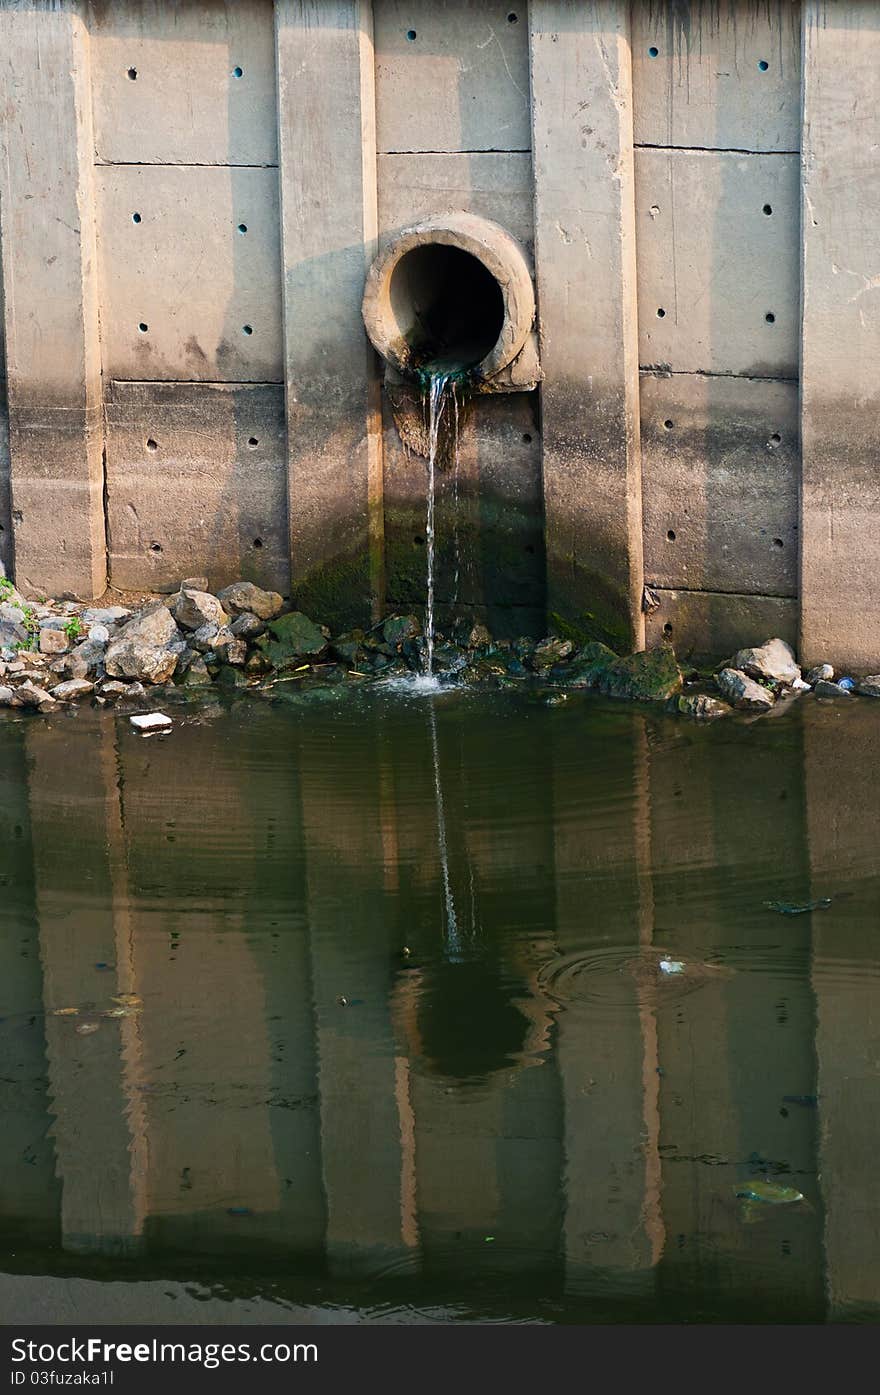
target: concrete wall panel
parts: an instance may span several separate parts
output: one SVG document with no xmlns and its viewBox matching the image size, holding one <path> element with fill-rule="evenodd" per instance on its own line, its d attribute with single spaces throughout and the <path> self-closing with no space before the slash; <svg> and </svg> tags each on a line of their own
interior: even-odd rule
<svg viewBox="0 0 880 1395">
<path fill-rule="evenodd" d="M 799 448 L 797 385 L 790 383 L 684 374 L 662 377 L 645 374 L 641 380 L 641 421 L 646 582 L 652 586 L 795 596 L 797 589 Z"/>
<path fill-rule="evenodd" d="M 638 452 L 638 378 L 631 91 L 628 33 L 629 5 L 605 0 L 580 5 L 560 0 L 534 0 L 529 8 L 535 180 L 536 260 L 542 366 L 543 471 L 549 608 L 586 634 L 637 647 L 642 639 L 642 549 L 640 475 Z"/>
<path fill-rule="evenodd" d="M 646 617 L 646 644 L 649 649 L 667 639 L 673 644 L 679 657 L 686 660 L 706 658 L 712 660 L 730 656 L 738 649 L 777 636 L 794 645 L 797 637 L 798 604 L 795 599 L 715 592 L 658 589 L 655 593 L 660 602 L 659 607 Z"/>
<path fill-rule="evenodd" d="M 104 369 L 111 378 L 247 381 L 282 381 L 281 275 L 277 173 L 273 170 L 136 165 L 96 170 Z"/>
<path fill-rule="evenodd" d="M 119 4 L 93 0 L 89 7 L 92 43 L 95 150 L 100 163 L 273 164 L 278 160 L 272 0 L 204 0 L 197 5 L 182 5 L 174 0 L 147 0 L 143 3 Z"/>
<path fill-rule="evenodd" d="M 642 366 L 664 364 L 676 371 L 730 373 L 764 377 L 796 377 L 798 369 L 799 277 L 797 245 L 793 230 L 798 221 L 799 162 L 797 156 L 748 156 L 690 151 L 669 153 L 638 149 L 635 156 L 638 253 L 639 359 Z"/>
<path fill-rule="evenodd" d="M 766 151 L 798 151 L 800 139 L 800 6 L 797 0 L 773 0 L 759 4 L 752 0 L 730 0 L 725 4 L 681 4 L 671 0 L 655 0 L 650 5 L 633 5 L 633 39 L 634 132 L 636 144 Z"/>
<path fill-rule="evenodd" d="M 531 157 L 523 153 L 484 153 L 480 154 L 404 155 L 385 155 L 378 158 L 378 207 L 380 242 L 389 234 L 432 214 L 464 210 L 495 221 L 523 243 L 532 244 L 534 233 L 534 218 Z"/>
<path fill-rule="evenodd" d="M 378 152 L 513 150 L 530 149 L 528 41 L 528 8 L 525 2 L 472 5 L 468 0 L 373 0 L 376 57 L 376 123 Z"/>
<path fill-rule="evenodd" d="M 804 5 L 804 133 L 802 429 L 804 459 L 802 505 L 802 647 L 808 662 L 829 661 L 877 670 L 879 591 L 877 524 L 880 501 L 877 461 L 880 450 L 880 389 L 876 368 L 880 351 L 878 224 L 880 217 L 880 106 L 877 101 L 880 36 L 877 5 L 862 2 L 833 7 L 811 2 Z"/>
<path fill-rule="evenodd" d="M 243 577 L 286 594 L 289 588 L 287 537 L 286 456 L 283 389 L 242 385 L 112 383 L 107 408 L 107 486 L 111 580 L 118 589 L 173 590 L 182 578 L 197 572 L 207 575 L 213 588 Z"/>
</svg>

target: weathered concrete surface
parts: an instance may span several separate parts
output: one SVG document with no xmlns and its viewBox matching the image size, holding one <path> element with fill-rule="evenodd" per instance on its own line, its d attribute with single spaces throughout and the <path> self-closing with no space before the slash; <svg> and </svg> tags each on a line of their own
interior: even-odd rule
<svg viewBox="0 0 880 1395">
<path fill-rule="evenodd" d="M 527 5 L 484 7 L 465 0 L 373 0 L 376 54 L 376 125 L 379 152 L 429 151 L 529 150 L 530 143 Z"/>
<path fill-rule="evenodd" d="M 360 310 L 365 275 L 377 248 L 376 159 L 372 17 L 366 0 L 279 0 L 275 7 L 278 75 L 284 283 L 285 374 L 287 389 L 290 552 L 294 597 L 305 610 L 313 609 L 329 621 L 357 622 L 375 614 L 383 590 L 381 432 L 377 361 L 361 327 Z"/>
<path fill-rule="evenodd" d="M 875 370 L 880 354 L 880 322 L 877 317 L 878 258 L 874 234 L 880 215 L 880 170 L 875 157 L 880 138 L 880 116 L 876 86 L 880 44 L 876 5 L 858 2 L 835 8 L 809 0 L 804 5 L 803 261 L 802 432 L 803 443 L 801 609 L 801 656 L 807 664 L 823 661 L 871 670 L 880 651 L 880 575 L 877 534 L 880 493 L 877 460 L 880 449 L 880 381 Z"/>
<path fill-rule="evenodd" d="M 212 0 L 208 3 L 181 6 L 170 0 L 154 0 L 148 4 L 122 4 L 93 0 L 89 3 L 96 156 L 101 163 L 122 163 L 270 165 L 277 162 L 276 84 L 271 0 Z"/>
<path fill-rule="evenodd" d="M 747 155 L 689 150 L 668 152 L 642 149 L 635 154 L 638 252 L 639 350 L 641 366 L 667 365 L 674 370 L 796 378 L 798 370 L 799 278 L 797 241 L 793 233 L 798 221 L 799 161 L 796 155 Z"/>
<path fill-rule="evenodd" d="M 104 372 L 113 379 L 283 382 L 279 195 L 277 171 L 223 167 L 205 168 L 142 164 L 97 168 L 96 175 Z"/>
<path fill-rule="evenodd" d="M 396 232 L 436 213 L 466 211 L 497 222 L 528 248 L 534 239 L 534 217 L 531 156 L 524 152 L 504 153 L 488 152 L 476 154 L 454 154 L 380 155 L 378 159 L 378 218 L 380 247 Z"/>
<path fill-rule="evenodd" d="M 15 2 L 0 9 L 0 74 L 5 104 L 0 131 L 0 210 L 16 581 L 20 591 L 91 596 L 104 590 L 105 550 L 102 502 L 101 397 L 91 166 L 93 148 L 87 38 L 79 6 L 68 0 L 40 7 Z"/>
<path fill-rule="evenodd" d="M 800 41 L 799 4 L 781 0 L 759 5 L 752 0 L 727 0 L 724 5 L 682 4 L 669 0 L 633 5 L 632 37 L 635 141 L 643 145 L 732 149 L 747 151 L 798 151 L 800 143 Z"/>
<path fill-rule="evenodd" d="M 658 589 L 655 593 L 660 602 L 659 607 L 646 616 L 646 641 L 649 647 L 668 638 L 683 661 L 718 660 L 753 642 L 756 636 L 778 636 L 794 646 L 797 638 L 797 601 L 793 599 L 702 591 L 684 591 Z"/>
<path fill-rule="evenodd" d="M 271 386 L 111 382 L 107 406 L 107 495 L 110 566 L 114 585 L 122 589 L 173 591 L 198 562 L 214 588 L 243 578 L 285 594 L 289 589 L 287 521 L 286 437 L 282 388 Z"/>
<path fill-rule="evenodd" d="M 536 0 L 529 6 L 536 225 L 536 263 L 542 362 L 543 467 L 549 612 L 576 624 L 580 631 L 618 646 L 638 646 L 643 638 L 641 504 L 637 412 L 638 392 L 631 95 L 627 5 L 604 0 L 575 5 L 571 0 Z"/>
<path fill-rule="evenodd" d="M 763 380 L 690 374 L 641 375 L 641 425 L 646 582 L 651 587 L 797 596 L 799 443 L 797 384 Z"/>
</svg>

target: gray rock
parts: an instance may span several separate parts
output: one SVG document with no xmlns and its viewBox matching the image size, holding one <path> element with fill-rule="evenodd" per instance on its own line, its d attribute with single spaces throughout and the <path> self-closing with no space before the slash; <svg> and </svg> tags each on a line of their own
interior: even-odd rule
<svg viewBox="0 0 880 1395">
<path fill-rule="evenodd" d="M 185 686 L 206 686 L 211 684 L 212 680 L 204 659 L 201 655 L 196 655 L 188 667 L 183 682 Z"/>
<path fill-rule="evenodd" d="M 859 680 L 857 684 L 857 690 L 860 694 L 871 697 L 880 697 L 880 675 L 869 675 Z"/>
<path fill-rule="evenodd" d="M 178 590 L 181 592 L 185 590 L 193 590 L 205 593 L 209 591 L 209 582 L 207 577 L 192 577 L 183 579 L 180 583 Z"/>
<path fill-rule="evenodd" d="M 70 678 L 84 679 L 96 674 L 104 660 L 107 647 L 102 643 L 89 639 L 77 646 L 69 655 L 63 656 L 52 665 L 55 671 L 66 673 Z"/>
<path fill-rule="evenodd" d="M 32 708 L 37 708 L 42 711 L 51 711 L 56 705 L 55 701 L 47 691 L 33 684 L 31 680 L 27 680 L 15 690 L 14 705 Z"/>
<path fill-rule="evenodd" d="M 24 618 L 24 603 L 18 605 L 11 602 L 5 602 L 0 605 L 0 622 L 12 625 L 22 625 Z"/>
<path fill-rule="evenodd" d="M 106 699 L 111 700 L 115 700 L 122 696 L 127 692 L 128 688 L 127 684 L 118 680 L 110 680 L 101 684 L 100 690 L 100 695 Z"/>
<path fill-rule="evenodd" d="M 69 648 L 69 640 L 67 634 L 61 629 L 46 625 L 41 628 L 39 638 L 39 648 L 41 653 L 49 655 L 56 655 L 66 652 Z"/>
<path fill-rule="evenodd" d="M 18 645 L 27 641 L 28 637 L 27 632 L 23 626 L 18 624 L 0 621 L 0 649 L 15 649 Z"/>
<path fill-rule="evenodd" d="M 106 624 L 96 623 L 90 626 L 88 630 L 88 639 L 94 641 L 105 644 L 109 642 L 111 635 L 111 629 Z"/>
<path fill-rule="evenodd" d="M 142 612 L 127 623 L 107 648 L 104 661 L 107 673 L 112 677 L 136 679 L 155 684 L 167 682 L 177 666 L 177 654 L 169 649 L 169 645 L 182 638 L 169 610 L 160 603 Z"/>
<path fill-rule="evenodd" d="M 806 681 L 812 686 L 821 681 L 832 681 L 834 678 L 834 670 L 831 664 L 823 663 L 810 669 L 806 676 Z"/>
<path fill-rule="evenodd" d="M 699 693 L 679 696 L 677 700 L 677 708 L 680 713 L 701 721 L 711 721 L 725 716 L 732 715 L 732 708 L 726 703 L 707 694 Z"/>
<path fill-rule="evenodd" d="M 200 653 L 207 653 L 212 650 L 214 642 L 220 630 L 220 626 L 215 622 L 209 622 L 192 633 L 189 638 L 191 646 Z"/>
<path fill-rule="evenodd" d="M 210 642 L 209 648 L 205 652 L 212 658 L 219 660 L 225 659 L 230 645 L 244 641 L 237 641 L 229 627 L 224 625 L 219 627 Z"/>
<path fill-rule="evenodd" d="M 15 694 L 12 688 L 5 686 L 0 686 L 0 706 L 9 706 L 13 704 Z"/>
<path fill-rule="evenodd" d="M 249 639 L 256 638 L 264 632 L 266 624 L 254 613 L 245 611 L 237 615 L 230 627 L 232 633 L 236 638 Z"/>
<path fill-rule="evenodd" d="M 57 685 L 50 690 L 52 698 L 61 701 L 70 701 L 86 696 L 94 691 L 94 684 L 84 679 L 72 679 Z"/>
<path fill-rule="evenodd" d="M 243 666 L 247 657 L 247 645 L 246 640 L 232 637 L 226 649 L 226 662 L 234 666 Z"/>
<path fill-rule="evenodd" d="M 415 638 L 421 634 L 421 626 L 417 618 L 412 615 L 395 616 L 389 617 L 383 624 L 382 631 L 384 642 L 394 648 L 406 641 Z"/>
<path fill-rule="evenodd" d="M 827 699 L 851 699 L 853 695 L 849 690 L 840 687 L 837 683 L 820 680 L 814 686 L 813 691 L 816 697 Z"/>
<path fill-rule="evenodd" d="M 268 629 L 273 639 L 266 645 L 266 652 L 270 662 L 280 667 L 302 658 L 311 659 L 323 655 L 327 647 L 327 640 L 321 628 L 302 612 L 293 611 L 268 623 Z"/>
<path fill-rule="evenodd" d="M 774 698 L 772 694 L 741 671 L 728 667 L 716 675 L 716 681 L 723 696 L 731 705 L 739 710 L 752 711 L 766 711 L 774 706 Z"/>
<path fill-rule="evenodd" d="M 188 589 L 181 591 L 171 607 L 171 612 L 179 625 L 186 630 L 196 631 L 203 626 L 212 622 L 220 626 L 225 626 L 229 618 L 219 600 L 206 591 Z"/>
<path fill-rule="evenodd" d="M 120 606 L 101 608 L 88 608 L 83 611 L 82 616 L 83 623 L 87 625 L 98 624 L 110 627 L 117 624 L 131 616 L 131 611 Z"/>
<path fill-rule="evenodd" d="M 279 615 L 283 606 L 283 599 L 280 594 L 264 590 L 250 582 L 242 581 L 228 586 L 219 592 L 219 598 L 225 610 L 231 614 L 238 615 L 249 613 L 264 621 L 273 619 Z"/>
<path fill-rule="evenodd" d="M 761 647 L 744 649 L 737 652 L 732 661 L 731 668 L 735 671 L 740 671 L 753 678 L 764 678 L 783 684 L 789 684 L 802 675 L 793 650 L 787 643 L 778 638 L 767 640 Z"/>
<path fill-rule="evenodd" d="M 531 665 L 536 671 L 547 669 L 569 657 L 574 649 L 572 641 L 556 637 L 549 637 L 540 641 L 535 647 L 530 659 Z"/>
</svg>

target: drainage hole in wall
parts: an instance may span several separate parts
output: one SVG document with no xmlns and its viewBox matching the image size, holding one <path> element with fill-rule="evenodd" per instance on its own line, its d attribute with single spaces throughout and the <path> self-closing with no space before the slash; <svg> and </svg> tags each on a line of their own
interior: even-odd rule
<svg viewBox="0 0 880 1395">
<path fill-rule="evenodd" d="M 247 234 L 248 230 L 248 226 L 241 222 L 238 226 L 237 230 L 239 234 L 243 235 Z"/>
<path fill-rule="evenodd" d="M 780 433 L 776 432 L 770 435 L 770 443 L 774 445 L 778 445 L 781 441 L 781 437 Z"/>
<path fill-rule="evenodd" d="M 158 450 L 158 445 L 155 439 L 149 437 L 146 441 L 146 448 L 152 452 Z"/>
<path fill-rule="evenodd" d="M 657 309 L 656 314 L 659 319 L 665 317 L 666 313 L 665 309 L 661 307 Z"/>
<path fill-rule="evenodd" d="M 236 79 L 241 79 L 243 75 L 243 71 L 240 66 L 236 66 L 232 71 L 232 76 Z"/>
<path fill-rule="evenodd" d="M 651 46 L 648 50 L 649 57 L 653 58 L 657 58 L 659 55 L 659 49 L 655 46 Z"/>
<path fill-rule="evenodd" d="M 672 430 L 674 427 L 674 421 L 671 419 L 666 419 L 664 422 L 664 428 L 667 430 Z"/>
<path fill-rule="evenodd" d="M 518 15 L 514 12 L 510 12 L 507 16 L 508 23 L 514 24 L 518 22 Z"/>
<path fill-rule="evenodd" d="M 425 541 L 424 537 L 419 535 L 415 535 L 413 539 L 413 544 L 419 546 L 423 546 Z"/>
<path fill-rule="evenodd" d="M 253 449 L 257 447 L 259 443 L 258 438 L 252 436 L 248 438 L 247 444 L 249 448 Z"/>
<path fill-rule="evenodd" d="M 148 332 L 149 325 L 144 322 L 140 322 L 138 326 L 139 332 L 144 333 Z"/>
<path fill-rule="evenodd" d="M 667 621 L 663 627 L 664 634 L 668 636 L 672 634 L 673 630 L 672 623 Z"/>
<path fill-rule="evenodd" d="M 782 538 L 774 538 L 772 541 L 773 546 L 780 549 L 784 546 Z"/>
<path fill-rule="evenodd" d="M 763 210 L 764 215 L 768 216 L 772 216 L 772 206 L 768 203 L 763 205 Z"/>
<path fill-rule="evenodd" d="M 262 539 L 258 537 L 254 539 L 252 544 L 253 548 L 257 549 L 261 549 L 263 547 L 263 543 Z"/>
<path fill-rule="evenodd" d="M 529 444 L 532 442 L 532 435 L 529 432 L 523 433 L 522 439 L 524 443 Z"/>
<path fill-rule="evenodd" d="M 765 72 L 769 69 L 769 65 L 768 61 L 761 59 L 758 63 L 758 67 L 760 71 Z"/>
<path fill-rule="evenodd" d="M 535 555 L 535 547 L 531 544 L 527 544 L 524 549 L 525 553 L 529 555 Z"/>
<path fill-rule="evenodd" d="M 243 333 L 248 336 L 252 335 L 253 331 L 253 327 L 249 324 L 244 324 L 242 328 Z"/>
<path fill-rule="evenodd" d="M 142 220 L 142 215 L 138 212 L 132 212 L 132 222 L 136 224 L 140 224 Z"/>
<path fill-rule="evenodd" d="M 137 69 L 131 66 L 127 71 L 127 75 L 129 79 L 133 81 L 137 79 L 138 75 Z"/>
<path fill-rule="evenodd" d="M 407 31 L 406 37 L 408 41 L 413 42 L 417 39 L 417 33 L 413 28 Z"/>
<path fill-rule="evenodd" d="M 676 535 L 675 530 L 669 529 L 666 535 L 668 541 L 673 542 L 676 540 Z"/>
<path fill-rule="evenodd" d="M 769 324 L 774 324 L 776 318 L 774 312 L 767 312 L 765 315 L 765 321 Z"/>
<path fill-rule="evenodd" d="M 150 550 L 155 553 L 162 553 L 163 551 L 162 545 L 157 542 L 152 542 L 150 545 Z"/>
</svg>

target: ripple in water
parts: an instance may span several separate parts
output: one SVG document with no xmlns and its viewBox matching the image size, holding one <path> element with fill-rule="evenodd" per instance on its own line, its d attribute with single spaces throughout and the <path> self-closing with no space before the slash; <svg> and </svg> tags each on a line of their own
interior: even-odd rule
<svg viewBox="0 0 880 1395">
<path fill-rule="evenodd" d="M 657 945 L 634 950 L 632 946 L 609 946 L 592 948 L 557 957 L 545 964 L 538 975 L 541 989 L 563 1006 L 576 1003 L 592 1003 L 606 1007 L 639 1007 L 661 1008 L 674 1005 L 690 994 L 708 985 L 729 979 L 734 971 L 723 965 L 677 957 Z M 681 965 L 680 971 L 664 972 L 660 961 Z"/>
</svg>

